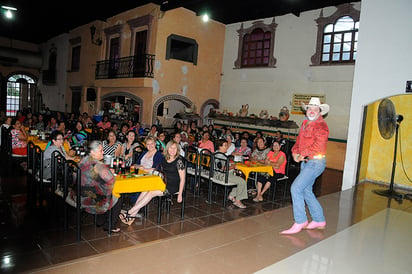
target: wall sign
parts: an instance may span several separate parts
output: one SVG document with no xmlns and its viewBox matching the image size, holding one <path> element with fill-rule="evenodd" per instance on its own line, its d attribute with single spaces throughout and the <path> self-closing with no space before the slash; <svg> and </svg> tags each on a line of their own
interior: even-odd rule
<svg viewBox="0 0 412 274">
<path fill-rule="evenodd" d="M 302 108 L 302 103 L 307 104 L 308 104 L 311 98 L 314 97 L 318 97 L 320 100 L 322 104 L 326 102 L 326 97 L 325 95 L 315 94 L 293 94 L 292 103 L 292 111 L 291 109 L 292 114 L 297 114 L 304 115 Z"/>
</svg>

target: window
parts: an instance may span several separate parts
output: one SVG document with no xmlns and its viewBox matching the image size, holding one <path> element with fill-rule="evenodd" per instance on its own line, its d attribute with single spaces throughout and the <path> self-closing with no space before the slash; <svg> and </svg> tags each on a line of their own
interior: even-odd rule
<svg viewBox="0 0 412 274">
<path fill-rule="evenodd" d="M 356 60 L 357 45 L 358 37 L 359 22 L 354 22 L 352 18 L 348 16 L 339 18 L 336 24 L 330 24 L 325 27 L 324 31 L 321 63 L 340 62 L 352 62 Z"/>
<path fill-rule="evenodd" d="M 338 5 L 336 12 L 327 18 L 323 17 L 322 12 L 320 17 L 315 20 L 318 24 L 317 52 L 311 57 L 312 65 L 319 65 L 342 64 L 348 63 L 353 64 L 356 59 L 358 41 L 359 19 L 359 12 L 353 8 L 351 4 Z"/>
<path fill-rule="evenodd" d="M 16 116 L 17 111 L 21 110 L 25 107 L 32 107 L 32 103 L 34 99 L 34 95 L 35 83 L 33 79 L 26 75 L 17 74 L 19 75 L 14 75 L 9 78 L 7 84 L 6 116 Z"/>
<path fill-rule="evenodd" d="M 270 54 L 270 46 L 271 32 L 267 31 L 268 32 L 263 32 L 263 30 L 259 28 L 253 30 L 251 34 L 246 34 L 243 39 L 242 60 L 242 67 L 249 67 L 268 66 L 269 62 Z"/>
<path fill-rule="evenodd" d="M 264 24 L 263 21 L 258 21 L 253 23 L 251 27 L 247 29 L 243 29 L 243 23 L 238 31 L 239 35 L 239 42 L 238 57 L 234 64 L 235 68 L 258 67 L 275 67 L 276 60 L 273 56 L 274 48 L 274 42 L 275 32 L 277 25 L 274 21 L 269 25 Z"/>
<path fill-rule="evenodd" d="M 196 40 L 178 35 L 172 34 L 167 39 L 166 60 L 173 59 L 194 63 L 192 64 L 197 65 L 198 45 Z"/>
<path fill-rule="evenodd" d="M 73 71 L 79 71 L 80 67 L 80 54 L 81 46 L 76 46 L 72 48 L 72 52 L 71 69 Z"/>
</svg>

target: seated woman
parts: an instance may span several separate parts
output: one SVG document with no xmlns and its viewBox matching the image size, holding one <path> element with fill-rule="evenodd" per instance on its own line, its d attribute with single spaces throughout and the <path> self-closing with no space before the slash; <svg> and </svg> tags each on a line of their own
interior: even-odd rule
<svg viewBox="0 0 412 274">
<path fill-rule="evenodd" d="M 233 172 L 229 172 L 229 174 L 228 181 L 231 183 L 236 184 L 236 187 L 233 187 L 228 197 L 228 199 L 232 201 L 234 206 L 241 208 L 246 208 L 246 206 L 240 201 L 248 198 L 247 189 L 247 185 L 245 180 L 239 176 L 236 176 Z M 219 139 L 218 141 L 217 139 L 217 146 L 218 152 L 220 152 L 224 154 L 226 154 L 228 148 L 228 144 L 227 140 L 223 139 Z M 235 168 L 235 164 L 233 163 L 229 165 L 229 169 L 231 170 Z M 219 160 L 218 159 L 219 153 L 216 157 L 216 163 L 214 164 L 217 164 Z"/>
<path fill-rule="evenodd" d="M 121 143 L 117 141 L 116 135 L 114 131 L 110 130 L 108 134 L 108 140 L 103 141 L 103 147 L 104 155 L 109 155 L 115 157 L 119 157 L 119 156 L 121 152 Z"/>
<path fill-rule="evenodd" d="M 112 210 L 111 215 L 112 232 L 119 232 L 121 228 L 116 228 L 119 212 L 120 214 L 121 204 L 118 200 L 112 193 L 115 181 L 115 178 L 111 171 L 102 163 L 103 155 L 103 147 L 101 141 L 92 141 L 89 146 L 89 155 L 83 158 L 79 164 L 79 168 L 81 169 L 81 183 L 82 187 L 81 198 L 81 205 L 88 213 L 97 214 L 96 226 L 103 226 L 103 230 L 107 231 L 109 227 L 110 209 Z"/>
<path fill-rule="evenodd" d="M 98 123 L 97 122 L 97 127 L 99 127 L 105 129 L 111 128 L 111 121 L 110 123 L 108 115 L 104 115 L 103 118 L 103 120 Z"/>
<path fill-rule="evenodd" d="M 256 138 L 256 147 L 251 154 L 251 160 L 254 161 L 264 164 L 266 160 L 268 152 L 270 151 L 270 148 L 267 148 L 264 140 L 263 137 L 260 137 Z"/>
<path fill-rule="evenodd" d="M 121 147 L 121 151 L 120 156 L 121 154 L 123 158 L 127 167 L 129 167 L 132 165 L 134 149 L 140 144 L 136 142 L 136 132 L 132 130 L 129 130 L 127 133 L 126 138 L 126 142 L 123 143 Z"/>
<path fill-rule="evenodd" d="M 232 155 L 232 154 L 235 150 L 236 149 L 235 145 L 233 141 L 233 136 L 231 135 L 226 135 L 226 139 L 228 143 L 228 149 L 226 153 L 227 156 Z"/>
<path fill-rule="evenodd" d="M 163 160 L 163 156 L 161 152 L 156 149 L 156 139 L 153 137 L 147 137 L 145 141 L 146 145 L 146 149 L 140 156 L 137 160 L 135 164 L 136 164 L 136 168 L 144 171 L 145 172 L 150 172 L 159 168 Z"/>
<path fill-rule="evenodd" d="M 165 131 L 161 131 L 161 133 L 160 131 L 157 137 L 156 145 L 156 149 L 162 152 L 163 153 L 165 149 L 166 145 L 166 133 Z"/>
<path fill-rule="evenodd" d="M 12 154 L 19 156 L 27 156 L 27 143 L 28 135 L 24 129 L 24 128 L 21 123 L 17 118 L 14 118 L 11 123 L 12 127 L 11 131 L 12 143 Z"/>
<path fill-rule="evenodd" d="M 146 205 L 151 201 L 153 197 L 161 196 L 167 193 L 173 194 L 178 193 L 177 202 L 181 203 L 183 198 L 182 196 L 184 188 L 185 180 L 185 171 L 184 160 L 180 156 L 180 147 L 174 140 L 170 140 L 166 146 L 165 153 L 165 158 L 162 163 L 161 166 L 162 169 L 167 182 L 167 187 L 165 192 L 158 190 L 150 191 L 141 193 L 135 204 L 132 208 L 127 211 L 120 214 L 119 217 L 123 223 L 130 225 L 132 224 L 140 209 Z"/>
<path fill-rule="evenodd" d="M 82 122 L 83 121 L 77 121 L 74 129 L 71 135 L 70 142 L 71 147 L 76 146 L 80 146 L 84 144 L 88 139 L 88 135 L 86 131 L 84 130 L 84 126 Z"/>
<path fill-rule="evenodd" d="M 64 137 L 62 132 L 57 130 L 53 132 L 52 133 L 50 138 L 51 140 L 51 145 L 47 147 L 44 153 L 43 158 L 44 162 L 43 167 L 43 178 L 48 179 L 52 178 L 51 177 L 51 162 L 52 154 L 54 151 L 58 151 L 67 159 L 74 159 L 70 157 L 69 157 L 66 152 L 63 146 L 64 141 Z"/>
<path fill-rule="evenodd" d="M 209 131 L 203 133 L 202 141 L 201 139 L 198 143 L 198 148 L 203 149 L 207 149 L 211 151 L 213 154 L 214 150 L 214 146 L 213 142 L 209 140 Z"/>
<path fill-rule="evenodd" d="M 269 152 L 265 161 L 265 164 L 273 166 L 274 173 L 273 177 L 267 174 L 258 174 L 257 179 L 257 194 L 253 201 L 258 202 L 263 201 L 263 194 L 270 188 L 271 184 L 275 184 L 277 179 L 283 177 L 285 173 L 286 164 L 287 162 L 285 153 L 280 150 L 281 146 L 278 141 L 274 141 L 272 145 L 272 150 Z M 262 190 L 263 183 L 264 186 Z"/>
<path fill-rule="evenodd" d="M 247 139 L 243 138 L 241 138 L 240 141 L 240 146 L 235 148 L 235 151 L 231 154 L 234 156 L 245 156 L 249 157 L 251 153 L 251 148 L 247 145 L 248 143 Z"/>
<path fill-rule="evenodd" d="M 127 123 L 122 123 L 121 126 L 120 131 L 121 132 L 117 133 L 117 139 L 120 141 L 118 142 L 125 143 L 127 141 L 126 137 L 127 133 L 128 135 L 129 127 Z"/>
</svg>

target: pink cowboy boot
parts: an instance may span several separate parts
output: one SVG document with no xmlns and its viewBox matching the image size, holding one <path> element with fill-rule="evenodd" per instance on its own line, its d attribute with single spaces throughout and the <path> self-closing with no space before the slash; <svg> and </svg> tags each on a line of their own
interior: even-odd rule
<svg viewBox="0 0 412 274">
<path fill-rule="evenodd" d="M 325 229 L 326 225 L 326 221 L 322 222 L 319 222 L 311 221 L 307 226 L 302 229 Z"/>
<path fill-rule="evenodd" d="M 305 227 L 307 226 L 308 222 L 309 221 L 305 221 L 305 222 L 300 224 L 294 223 L 292 227 L 290 229 L 282 231 L 281 234 L 295 234 L 299 232 Z"/>
</svg>

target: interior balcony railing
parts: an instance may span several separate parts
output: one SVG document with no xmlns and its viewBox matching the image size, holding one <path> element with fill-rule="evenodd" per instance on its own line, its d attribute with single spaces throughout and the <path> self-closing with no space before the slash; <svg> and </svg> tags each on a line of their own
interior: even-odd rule
<svg viewBox="0 0 412 274">
<path fill-rule="evenodd" d="M 127 78 L 146 77 L 153 78 L 154 76 L 153 72 L 154 68 L 155 55 L 149 54 L 145 54 L 143 55 L 139 55 L 101 61 L 97 61 L 96 66 L 96 79 L 106 79 L 123 78 Z"/>
</svg>

